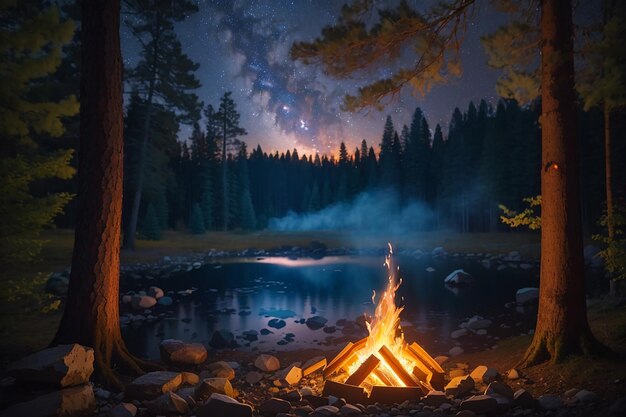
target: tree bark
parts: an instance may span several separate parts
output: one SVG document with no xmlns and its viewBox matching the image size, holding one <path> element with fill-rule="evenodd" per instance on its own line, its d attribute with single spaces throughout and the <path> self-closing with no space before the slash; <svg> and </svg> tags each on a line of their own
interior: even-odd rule
<svg viewBox="0 0 626 417">
<path fill-rule="evenodd" d="M 606 203 L 607 207 L 606 218 L 607 230 L 609 241 L 613 242 L 615 235 L 613 207 L 612 177 L 611 148 L 611 135 L 610 116 L 611 110 L 609 105 L 605 102 L 603 107 L 604 119 L 605 156 L 605 173 Z M 609 292 L 611 296 L 616 296 L 618 292 L 618 282 L 609 275 L 610 283 L 610 287 Z M 612 250 L 610 246 L 608 250 Z"/>
<path fill-rule="evenodd" d="M 542 207 L 540 293 L 538 317 L 533 341 L 522 361 L 522 365 L 529 366 L 549 359 L 555 363 L 571 354 L 587 354 L 597 352 L 600 346 L 593 337 L 588 324 L 585 296 L 583 247 L 579 193 L 579 165 L 577 153 L 574 79 L 572 14 L 570 0 L 541 0 L 541 31 L 542 153 L 543 168 L 541 175 Z"/>
<path fill-rule="evenodd" d="M 222 158 L 222 179 L 223 215 L 223 230 L 226 231 L 228 230 L 228 195 L 227 162 L 227 127 L 226 110 L 224 110 L 223 129 Z"/>
<path fill-rule="evenodd" d="M 120 382 L 112 371 L 112 362 L 126 366 L 136 373 L 142 373 L 141 364 L 130 355 L 121 337 L 119 321 L 119 259 L 122 201 L 123 143 L 122 80 L 122 67 L 119 36 L 120 0 L 95 0 L 82 2 L 82 52 L 80 130 L 80 154 L 78 172 L 78 208 L 69 289 L 64 314 L 52 344 L 75 343 L 93 347 L 97 372 L 105 383 L 120 388 Z"/>
</svg>

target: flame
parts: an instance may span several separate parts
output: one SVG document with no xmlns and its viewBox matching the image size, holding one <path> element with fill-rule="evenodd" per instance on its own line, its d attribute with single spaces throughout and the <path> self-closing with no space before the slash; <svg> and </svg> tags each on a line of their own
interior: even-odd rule
<svg viewBox="0 0 626 417">
<path fill-rule="evenodd" d="M 393 252 L 392 244 L 389 244 L 389 251 L 384 262 L 388 272 L 388 280 L 386 288 L 378 300 L 374 315 L 368 323 L 366 319 L 366 324 L 369 334 L 364 348 L 357 353 L 357 360 L 348 367 L 348 374 L 353 374 L 370 355 L 375 355 L 381 362 L 378 371 L 396 386 L 407 386 L 381 357 L 379 350 L 385 345 L 407 370 L 412 370 L 414 365 L 412 361 L 406 357 L 403 351 L 405 347 L 404 336 L 400 327 L 400 315 L 404 308 L 395 305 L 395 295 L 402 282 L 402 278 L 397 278 L 400 269 L 394 266 L 392 258 Z M 373 372 L 364 382 L 365 386 L 378 385 L 387 385 Z M 373 290 L 372 302 L 375 303 L 376 292 Z"/>
</svg>

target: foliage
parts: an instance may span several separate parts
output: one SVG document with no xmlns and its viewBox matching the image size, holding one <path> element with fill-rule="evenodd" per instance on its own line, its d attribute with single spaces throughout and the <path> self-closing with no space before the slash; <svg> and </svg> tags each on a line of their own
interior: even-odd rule
<svg viewBox="0 0 626 417">
<path fill-rule="evenodd" d="M 204 234 L 206 230 L 202 213 L 201 209 L 198 203 L 196 203 L 192 206 L 189 221 L 188 230 L 193 234 Z"/>
<path fill-rule="evenodd" d="M 597 254 L 604 259 L 606 271 L 610 274 L 611 278 L 617 280 L 626 280 L 626 207 L 617 205 L 614 209 L 612 218 L 614 235 L 612 239 L 606 234 L 597 234 L 593 236 L 594 240 L 604 243 L 605 247 Z M 605 228 L 608 228 L 608 219 L 605 213 L 599 221 L 599 224 Z"/>
<path fill-rule="evenodd" d="M 162 237 L 162 232 L 158 216 L 154 206 L 152 203 L 149 203 L 147 207 L 146 214 L 144 217 L 142 228 L 142 234 L 146 239 L 151 240 L 160 240 Z"/>
<path fill-rule="evenodd" d="M 516 228 L 522 226 L 526 226 L 531 230 L 537 230 L 541 228 L 541 216 L 537 211 L 541 204 L 541 195 L 525 198 L 522 200 L 530 206 L 519 212 L 512 210 L 501 204 L 499 207 L 504 214 L 500 216 L 501 221 L 512 228 Z"/>
<path fill-rule="evenodd" d="M 38 311 L 44 313 L 48 313 L 59 310 L 61 303 L 61 299 L 45 292 L 45 286 L 48 279 L 48 275 L 44 273 L 38 273 L 34 276 L 24 278 L 17 280 L 7 280 L 0 288 L 0 300 L 4 300 L 13 303 L 21 301 L 28 301 L 27 311 Z"/>
<path fill-rule="evenodd" d="M 5 264 L 35 260 L 40 252 L 42 241 L 37 238 L 44 227 L 48 227 L 72 197 L 69 193 L 34 192 L 34 188 L 43 180 L 56 179 L 70 179 L 75 173 L 69 164 L 72 154 L 71 150 L 47 152 L 40 147 L 40 142 L 48 138 L 56 138 L 64 134 L 63 118 L 78 113 L 78 103 L 73 95 L 56 101 L 46 95 L 44 89 L 39 88 L 40 82 L 55 72 L 61 61 L 63 45 L 70 41 L 74 32 L 74 24 L 71 20 L 61 21 L 57 7 L 45 7 L 37 1 L 22 2 L 2 1 L 0 7 L 4 22 L 0 31 L 0 76 L 2 83 L 0 90 L 0 137 L 2 141 L 0 152 L 0 217 L 2 221 L 0 228 L 0 260 Z"/>
</svg>

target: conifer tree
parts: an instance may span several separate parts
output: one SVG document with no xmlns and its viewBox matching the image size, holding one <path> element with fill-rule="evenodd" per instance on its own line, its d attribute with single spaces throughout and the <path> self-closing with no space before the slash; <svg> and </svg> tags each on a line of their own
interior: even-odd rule
<svg viewBox="0 0 626 417">
<path fill-rule="evenodd" d="M 202 212 L 199 203 L 194 203 L 191 208 L 191 212 L 189 218 L 189 222 L 188 227 L 189 231 L 193 234 L 204 234 L 206 230 L 205 226 Z"/>
<path fill-rule="evenodd" d="M 142 233 L 145 238 L 149 240 L 161 240 L 162 235 L 162 231 L 159 219 L 156 211 L 153 204 L 149 203 L 146 210 L 146 213 L 143 220 L 143 224 L 141 228 Z"/>
</svg>

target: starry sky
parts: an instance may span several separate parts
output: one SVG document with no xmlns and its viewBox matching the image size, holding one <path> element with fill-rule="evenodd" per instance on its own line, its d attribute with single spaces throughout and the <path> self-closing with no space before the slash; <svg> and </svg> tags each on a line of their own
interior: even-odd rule
<svg viewBox="0 0 626 417">
<path fill-rule="evenodd" d="M 300 154 L 322 153 L 336 154 L 341 140 L 352 150 L 364 139 L 377 150 L 386 116 L 390 113 L 399 132 L 403 124 L 410 124 L 411 116 L 417 105 L 423 110 L 432 130 L 438 122 L 447 131 L 447 123 L 455 107 L 465 110 L 471 100 L 478 102 L 482 97 L 493 104 L 497 101 L 495 85 L 499 72 L 486 66 L 487 58 L 480 43 L 481 36 L 494 30 L 506 21 L 506 17 L 491 9 L 488 2 L 479 2 L 467 30 L 462 53 L 463 75 L 447 84 L 434 88 L 424 97 L 415 97 L 408 89 L 382 111 L 372 110 L 366 113 L 346 113 L 339 110 L 344 94 L 352 92 L 369 79 L 337 80 L 327 77 L 320 68 L 291 61 L 288 54 L 293 41 L 312 40 L 319 35 L 323 27 L 334 22 L 344 2 L 339 0 L 199 0 L 199 11 L 175 27 L 185 52 L 201 66 L 196 74 L 203 86 L 196 92 L 202 101 L 217 108 L 224 92 L 231 90 L 241 116 L 240 123 L 249 133 L 244 139 L 250 149 L 260 144 L 265 152 L 283 151 L 296 148 Z M 122 30 L 122 43 L 125 65 L 132 65 L 137 48 L 127 30 Z M 187 139 L 192 128 L 184 125 L 179 134 L 180 139 Z M 369 74 L 371 80 L 381 73 Z"/>
</svg>

